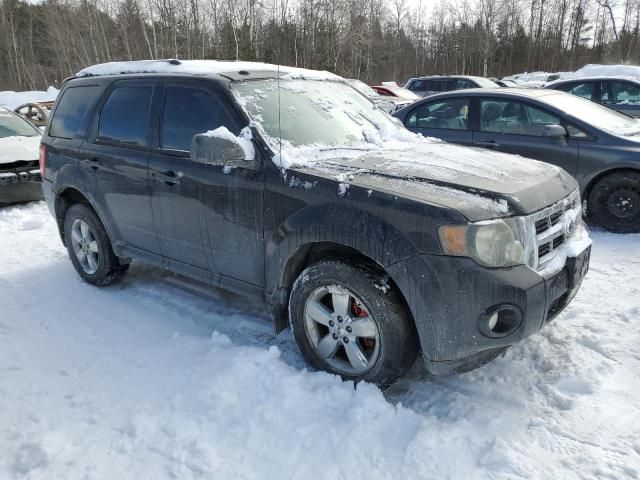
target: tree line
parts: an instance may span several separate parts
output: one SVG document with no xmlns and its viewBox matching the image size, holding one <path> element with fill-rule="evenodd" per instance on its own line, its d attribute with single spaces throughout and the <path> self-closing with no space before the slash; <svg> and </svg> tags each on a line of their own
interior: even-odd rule
<svg viewBox="0 0 640 480">
<path fill-rule="evenodd" d="M 50 85 L 59 86 L 62 80 L 88 65 L 117 60 L 176 58 L 187 59 L 236 59 L 262 61 L 316 69 L 325 69 L 370 83 L 391 80 L 401 82 L 412 76 L 431 74 L 467 74 L 499 77 L 523 71 L 569 71 L 588 63 L 640 63 L 640 0 L 442 0 L 436 5 L 430 0 L 48 0 L 33 3 L 20 0 L 0 0 L 0 90 L 20 90 L 43 89 Z"/>
</svg>

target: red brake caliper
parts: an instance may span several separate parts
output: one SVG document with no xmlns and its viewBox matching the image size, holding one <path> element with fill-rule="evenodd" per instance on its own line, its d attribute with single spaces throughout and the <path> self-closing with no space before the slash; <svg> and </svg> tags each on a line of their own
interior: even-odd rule
<svg viewBox="0 0 640 480">
<path fill-rule="evenodd" d="M 353 313 L 355 317 L 360 318 L 368 317 L 368 313 L 363 306 L 356 302 L 353 298 L 351 308 Z M 375 345 L 375 339 L 371 338 L 360 338 L 361 342 L 366 349 L 372 349 Z"/>
</svg>

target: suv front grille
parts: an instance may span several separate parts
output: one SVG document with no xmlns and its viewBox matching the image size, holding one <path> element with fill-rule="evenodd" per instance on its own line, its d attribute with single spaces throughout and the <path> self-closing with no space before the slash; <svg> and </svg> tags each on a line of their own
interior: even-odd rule
<svg viewBox="0 0 640 480">
<path fill-rule="evenodd" d="M 567 239 L 567 233 L 570 235 L 572 232 L 565 232 L 563 218 L 566 215 L 570 212 L 574 213 L 576 218 L 580 218 L 581 210 L 578 189 L 563 200 L 528 217 L 533 224 L 535 230 L 537 257 L 536 267 L 539 271 L 555 256 L 555 252 Z"/>
</svg>

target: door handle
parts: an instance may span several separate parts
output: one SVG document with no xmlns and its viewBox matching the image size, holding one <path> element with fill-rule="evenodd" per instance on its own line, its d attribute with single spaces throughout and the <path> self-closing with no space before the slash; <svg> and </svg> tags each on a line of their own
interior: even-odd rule
<svg viewBox="0 0 640 480">
<path fill-rule="evenodd" d="M 98 170 L 100 163 L 96 158 L 92 158 L 90 159 L 83 159 L 82 162 L 85 165 L 89 167 L 93 170 Z"/>
<path fill-rule="evenodd" d="M 494 140 L 489 140 L 491 141 L 477 141 L 473 142 L 474 145 L 491 148 L 500 147 L 500 144 L 498 143 Z"/>
<path fill-rule="evenodd" d="M 152 176 L 158 180 L 161 181 L 170 186 L 180 183 L 181 176 L 176 174 L 174 171 L 168 171 L 163 173 L 161 172 L 152 172 Z"/>
</svg>

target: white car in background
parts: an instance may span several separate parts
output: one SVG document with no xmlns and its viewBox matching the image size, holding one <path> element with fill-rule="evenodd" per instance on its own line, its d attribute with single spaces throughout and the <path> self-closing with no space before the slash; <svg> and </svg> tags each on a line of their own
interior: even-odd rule
<svg viewBox="0 0 640 480">
<path fill-rule="evenodd" d="M 39 147 L 41 136 L 40 130 L 18 115 L 0 106 L 0 204 L 16 203 L 42 199 L 41 179 L 38 160 L 39 156 Z"/>
</svg>

